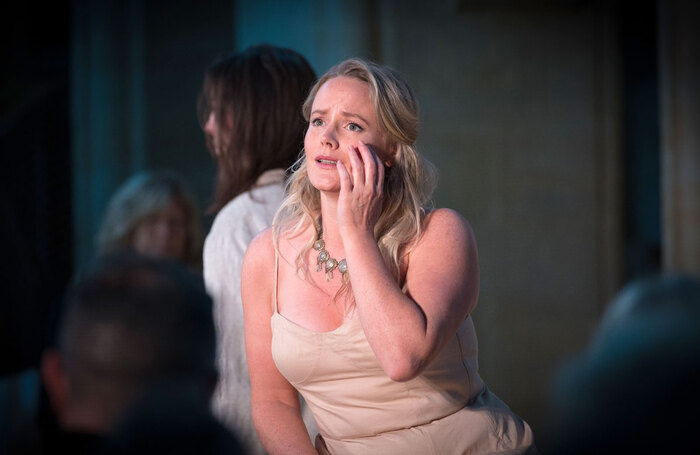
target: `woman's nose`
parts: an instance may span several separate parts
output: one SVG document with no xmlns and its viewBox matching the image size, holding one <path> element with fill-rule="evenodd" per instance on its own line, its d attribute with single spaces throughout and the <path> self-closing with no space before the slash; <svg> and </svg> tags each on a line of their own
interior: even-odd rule
<svg viewBox="0 0 700 455">
<path fill-rule="evenodd" d="M 321 135 L 321 142 L 323 146 L 328 146 L 332 149 L 338 148 L 338 143 L 336 135 L 335 130 L 332 125 L 328 125 L 323 131 Z"/>
</svg>

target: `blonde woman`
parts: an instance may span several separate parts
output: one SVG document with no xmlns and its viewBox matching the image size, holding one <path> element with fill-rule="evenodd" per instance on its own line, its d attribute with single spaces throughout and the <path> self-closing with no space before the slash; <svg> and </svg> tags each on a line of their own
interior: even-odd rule
<svg viewBox="0 0 700 455">
<path fill-rule="evenodd" d="M 417 136 L 418 110 L 414 94 L 401 76 L 391 69 L 353 58 L 334 66 L 314 85 L 303 107 L 308 126 L 305 138 L 305 155 L 298 161 L 288 186 L 288 194 L 271 229 L 262 232 L 251 244 L 244 259 L 242 288 L 247 356 L 251 380 L 253 418 L 258 434 L 268 453 L 387 454 L 523 453 L 532 446 L 530 427 L 487 389 L 477 372 L 477 342 L 470 314 L 478 301 L 479 269 L 475 238 L 467 221 L 453 210 L 426 208 L 434 181 L 430 167 L 413 148 Z M 311 446 L 300 416 L 297 389 L 312 410 L 321 434 Z"/>
<path fill-rule="evenodd" d="M 200 214 L 195 198 L 188 185 L 177 172 L 166 170 L 140 172 L 132 176 L 116 190 L 108 203 L 97 237 L 97 249 L 99 255 L 127 249 L 152 257 L 173 259 L 186 263 L 193 271 L 201 271 L 202 243 L 202 234 Z"/>
</svg>

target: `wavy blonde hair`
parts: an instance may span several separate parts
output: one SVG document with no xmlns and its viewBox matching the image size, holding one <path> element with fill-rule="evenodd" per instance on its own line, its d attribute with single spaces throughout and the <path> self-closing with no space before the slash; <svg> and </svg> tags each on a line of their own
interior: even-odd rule
<svg viewBox="0 0 700 455">
<path fill-rule="evenodd" d="M 329 69 L 313 86 L 303 106 L 304 118 L 309 121 L 313 102 L 320 87 L 330 79 L 341 76 L 355 78 L 369 85 L 371 101 L 374 107 L 380 128 L 395 149 L 392 167 L 387 169 L 383 190 L 383 203 L 381 213 L 374 229 L 374 235 L 385 263 L 399 285 L 403 287 L 402 262 L 420 238 L 423 219 L 429 210 L 428 203 L 436 182 L 437 173 L 434 166 L 419 154 L 414 146 L 418 133 L 418 104 L 413 92 L 401 75 L 391 68 L 354 58 L 342 62 Z M 291 168 L 292 173 L 287 183 L 287 195 L 273 221 L 273 244 L 278 251 L 279 238 L 286 234 L 292 235 L 301 232 L 310 225 L 314 227 L 314 233 L 296 258 L 297 270 L 307 271 L 305 258 L 318 236 L 319 227 L 316 222 L 320 215 L 320 193 L 309 181 L 304 150 Z M 349 290 L 349 283 L 346 279 L 337 295 Z"/>
</svg>

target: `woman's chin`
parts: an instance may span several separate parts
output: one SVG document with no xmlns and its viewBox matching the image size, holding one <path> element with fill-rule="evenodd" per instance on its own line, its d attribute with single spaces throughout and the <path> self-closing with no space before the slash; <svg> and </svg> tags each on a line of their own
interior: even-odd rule
<svg viewBox="0 0 700 455">
<path fill-rule="evenodd" d="M 314 179 L 311 182 L 312 186 L 321 192 L 326 193 L 338 193 L 340 190 L 340 183 L 338 180 Z"/>
<path fill-rule="evenodd" d="M 337 195 L 340 191 L 340 189 L 339 185 L 334 186 L 328 185 L 329 186 L 324 186 L 316 187 L 316 189 L 325 194 L 329 194 L 329 195 L 333 194 Z"/>
</svg>

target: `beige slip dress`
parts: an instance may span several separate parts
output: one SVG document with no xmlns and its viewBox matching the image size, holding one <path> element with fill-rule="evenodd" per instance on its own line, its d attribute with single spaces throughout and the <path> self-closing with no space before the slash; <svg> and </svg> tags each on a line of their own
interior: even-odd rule
<svg viewBox="0 0 700 455">
<path fill-rule="evenodd" d="M 316 439 L 316 449 L 322 454 L 496 454 L 525 454 L 534 442 L 531 428 L 485 386 L 478 373 L 476 332 L 470 316 L 463 322 L 457 333 L 419 376 L 406 382 L 395 382 L 388 377 L 379 364 L 366 338 L 358 316 L 347 320 L 339 327 L 330 332 L 316 332 L 298 325 L 281 315 L 277 307 L 277 257 L 275 271 L 274 310 L 271 318 L 273 359 L 280 372 L 303 396 L 315 417 L 320 434 Z"/>
</svg>

